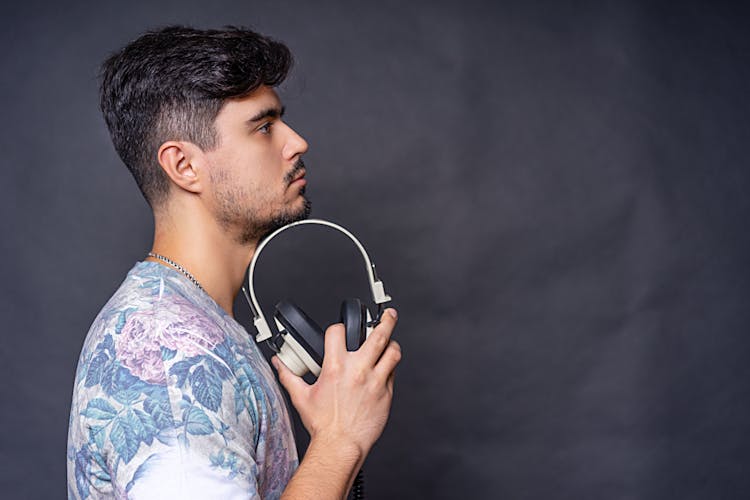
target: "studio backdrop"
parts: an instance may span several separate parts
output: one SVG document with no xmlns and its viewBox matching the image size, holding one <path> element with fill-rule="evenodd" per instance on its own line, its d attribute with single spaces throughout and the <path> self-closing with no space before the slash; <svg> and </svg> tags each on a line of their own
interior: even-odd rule
<svg viewBox="0 0 750 500">
<path fill-rule="evenodd" d="M 390 422 L 366 463 L 368 497 L 380 499 L 667 499 L 747 498 L 750 494 L 750 172 L 748 162 L 750 138 L 750 16 L 740 2 L 478 2 L 289 2 L 224 1 L 36 2 L 4 4 L 0 18 L 0 96 L 3 114 L 0 136 L 2 332 L 0 367 L 0 489 L 4 498 L 64 498 L 67 423 L 76 360 L 90 323 L 132 265 L 149 251 L 153 226 L 148 208 L 114 151 L 98 107 L 98 67 L 107 55 L 150 28 L 177 23 L 201 27 L 248 26 L 288 43 L 297 61 L 292 74 L 280 89 L 289 121 L 311 144 L 306 160 L 313 217 L 331 219 L 352 230 L 367 247 L 401 316 L 396 335 L 403 349 Z M 259 295 L 268 308 L 281 296 L 293 297 L 320 322 L 334 323 L 344 296 L 369 297 L 357 252 L 336 234 L 313 231 L 279 243 L 259 268 Z M 252 332 L 248 307 L 238 301 L 235 315 Z"/>
</svg>

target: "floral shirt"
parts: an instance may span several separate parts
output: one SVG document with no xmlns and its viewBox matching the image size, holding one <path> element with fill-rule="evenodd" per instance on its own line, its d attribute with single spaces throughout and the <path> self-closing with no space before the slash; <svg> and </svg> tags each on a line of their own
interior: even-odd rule
<svg viewBox="0 0 750 500">
<path fill-rule="evenodd" d="M 138 262 L 94 321 L 82 349 L 75 380 L 69 426 L 67 460 L 69 498 L 169 498 L 192 499 L 278 498 L 298 465 L 298 459 L 286 405 L 269 366 L 244 328 L 222 310 L 210 297 L 181 274 L 156 262 Z"/>
</svg>

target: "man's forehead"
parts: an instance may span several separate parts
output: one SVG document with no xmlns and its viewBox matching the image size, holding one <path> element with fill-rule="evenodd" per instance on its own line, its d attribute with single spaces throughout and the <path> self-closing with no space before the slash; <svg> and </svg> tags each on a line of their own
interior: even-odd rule
<svg viewBox="0 0 750 500">
<path fill-rule="evenodd" d="M 260 116 L 273 114 L 280 115 L 282 111 L 281 100 L 274 89 L 270 87 L 260 87 L 249 94 L 245 96 L 226 100 L 214 122 L 219 129 L 227 127 L 233 128 L 246 125 L 251 122 L 255 118 Z"/>
<path fill-rule="evenodd" d="M 280 114 L 282 107 L 281 101 L 273 88 L 265 86 L 261 86 L 250 94 L 239 98 L 228 99 L 224 104 L 216 120 L 230 119 L 231 121 L 240 120 L 244 122 L 264 112 L 271 110 L 277 110 Z"/>
</svg>

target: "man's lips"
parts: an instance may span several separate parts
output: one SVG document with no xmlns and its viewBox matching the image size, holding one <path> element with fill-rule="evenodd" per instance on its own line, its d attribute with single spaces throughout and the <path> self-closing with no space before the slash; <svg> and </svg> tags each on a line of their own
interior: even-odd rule
<svg viewBox="0 0 750 500">
<path fill-rule="evenodd" d="M 305 175 L 306 172 L 303 170 L 290 182 L 290 186 L 295 183 L 297 183 L 306 184 L 306 180 L 304 179 Z"/>
</svg>

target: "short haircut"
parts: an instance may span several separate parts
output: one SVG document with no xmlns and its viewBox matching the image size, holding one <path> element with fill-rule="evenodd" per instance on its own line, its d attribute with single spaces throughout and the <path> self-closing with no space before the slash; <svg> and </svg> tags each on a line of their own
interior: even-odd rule
<svg viewBox="0 0 750 500">
<path fill-rule="evenodd" d="M 292 54 L 284 44 L 249 30 L 230 26 L 220 30 L 202 30 L 181 26 L 168 26 L 142 35 L 108 58 L 102 65 L 100 103 L 115 149 L 132 174 L 148 203 L 154 208 L 167 198 L 170 183 L 159 165 L 157 157 L 158 148 L 167 140 L 182 140 L 192 142 L 207 151 L 219 146 L 214 121 L 226 100 L 247 95 L 263 85 L 274 87 L 283 82 L 292 64 Z"/>
</svg>

